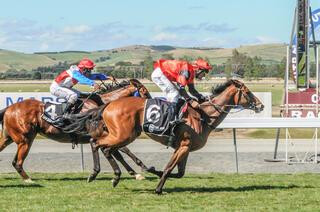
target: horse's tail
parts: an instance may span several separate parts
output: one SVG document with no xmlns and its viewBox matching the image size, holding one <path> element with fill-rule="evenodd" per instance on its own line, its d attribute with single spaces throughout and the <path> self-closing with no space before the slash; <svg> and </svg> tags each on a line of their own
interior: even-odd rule
<svg viewBox="0 0 320 212">
<path fill-rule="evenodd" d="M 69 117 L 66 121 L 70 123 L 70 124 L 65 127 L 61 129 L 66 133 L 88 134 L 90 133 L 90 127 L 91 123 L 95 122 L 99 122 L 102 118 L 102 114 L 105 108 L 108 104 L 106 104 L 96 108 L 95 108 L 83 113 L 74 115 Z"/>
<path fill-rule="evenodd" d="M 0 122 L 2 125 L 3 121 L 5 112 L 7 108 L 0 110 Z"/>
<path fill-rule="evenodd" d="M 2 130 L 0 130 L 0 138 L 3 134 L 4 130 L 2 129 L 4 129 L 3 122 L 5 112 L 7 108 L 0 110 L 0 122 Z"/>
</svg>

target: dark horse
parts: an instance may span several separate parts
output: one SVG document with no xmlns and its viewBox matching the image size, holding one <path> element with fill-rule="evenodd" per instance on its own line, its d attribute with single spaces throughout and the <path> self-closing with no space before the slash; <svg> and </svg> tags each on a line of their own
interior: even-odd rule
<svg viewBox="0 0 320 212">
<path fill-rule="evenodd" d="M 44 136 L 59 142 L 67 143 L 71 143 L 74 136 L 74 134 L 66 133 L 53 126 L 41 118 L 44 111 L 44 103 L 33 99 L 28 99 L 21 102 L 16 103 L 0 111 L 0 122 L 2 122 L 2 133 L 0 139 L 0 152 L 7 146 L 13 142 L 17 143 L 17 151 L 12 164 L 17 171 L 26 182 L 32 182 L 32 181 L 23 169 L 23 165 L 24 161 L 27 156 L 36 135 L 39 133 Z M 132 96 L 134 92 L 138 91 L 141 97 L 147 98 L 151 97 L 147 89 L 137 80 L 131 78 L 131 80 L 123 82 L 115 86 L 110 86 L 103 84 L 108 87 L 103 91 L 108 93 L 99 94 L 98 100 L 88 99 L 85 100 L 81 112 L 83 112 L 103 104 L 107 104 L 116 99 L 124 97 Z M 99 154 L 96 150 L 93 155 L 94 167 L 93 171 L 88 180 L 89 182 L 95 179 L 100 170 Z M 114 157 L 121 162 L 131 175 L 135 175 L 138 179 L 143 177 L 135 172 L 123 159 L 119 152 L 115 152 Z M 130 152 L 128 148 L 119 150 L 125 153 L 144 169 L 146 169 L 143 163 Z M 77 143 L 89 143 L 90 137 L 87 136 L 77 135 Z"/>
<path fill-rule="evenodd" d="M 173 146 L 175 150 L 169 162 L 162 173 L 153 169 L 146 170 L 157 175 L 161 178 L 155 192 L 159 194 L 162 193 L 162 189 L 165 182 L 168 177 L 180 178 L 184 176 L 187 159 L 190 152 L 195 151 L 203 147 L 206 143 L 210 132 L 220 124 L 234 106 L 241 106 L 246 109 L 250 109 L 256 112 L 262 111 L 264 107 L 258 98 L 254 96 L 251 92 L 242 82 L 235 80 L 231 80 L 213 90 L 214 94 L 207 101 L 201 104 L 200 108 L 194 109 L 189 106 L 183 118 L 185 122 L 177 126 L 175 132 L 176 137 Z M 94 149 L 104 148 L 111 153 L 119 148 L 123 147 L 134 141 L 140 134 L 142 130 L 143 119 L 146 99 L 130 97 L 126 97 L 113 101 L 106 106 L 104 110 L 96 111 L 102 117 L 107 130 L 97 129 L 88 133 L 100 136 L 93 136 L 94 139 L 91 143 Z M 146 134 L 152 139 L 164 145 L 168 144 L 168 138 L 150 134 Z M 114 160 L 115 164 L 111 167 L 116 167 L 115 171 L 114 186 L 118 183 L 120 179 L 119 168 Z M 178 166 L 178 174 L 172 174 L 171 172 L 177 164 Z M 100 130 L 100 135 L 96 132 Z"/>
</svg>

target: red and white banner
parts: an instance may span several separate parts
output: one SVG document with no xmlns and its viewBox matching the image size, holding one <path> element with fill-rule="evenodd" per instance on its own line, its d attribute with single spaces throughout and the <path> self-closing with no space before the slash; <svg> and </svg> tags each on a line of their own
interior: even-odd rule
<svg viewBox="0 0 320 212">
<path fill-rule="evenodd" d="M 305 91 L 293 92 L 289 92 L 288 95 L 288 114 L 284 114 L 285 117 L 302 118 L 313 118 L 318 117 L 316 108 L 317 106 L 317 102 L 319 105 L 319 97 L 318 97 L 315 89 L 308 89 Z"/>
</svg>

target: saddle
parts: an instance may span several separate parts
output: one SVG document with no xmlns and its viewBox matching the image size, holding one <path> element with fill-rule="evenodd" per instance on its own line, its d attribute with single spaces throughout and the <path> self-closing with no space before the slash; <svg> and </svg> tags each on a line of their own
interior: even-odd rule
<svg viewBox="0 0 320 212">
<path fill-rule="evenodd" d="M 63 102 L 64 103 L 46 102 L 44 106 L 44 111 L 42 115 L 42 119 L 43 119 L 49 123 L 52 124 L 56 123 L 59 119 L 60 120 L 67 105 L 67 103 Z"/>
<path fill-rule="evenodd" d="M 63 102 L 64 103 L 46 102 L 44 106 L 44 112 L 41 117 L 46 121 L 55 127 L 59 129 L 61 129 L 65 127 L 70 124 L 67 120 L 63 117 L 66 106 L 67 108 L 67 103 Z M 72 106 L 70 114 L 71 113 L 76 113 L 80 112 L 83 104 L 82 105 L 82 100 L 77 100 L 77 101 L 73 107 Z M 74 149 L 77 144 L 77 136 L 74 132 L 70 134 L 72 145 L 72 149 Z"/>
<path fill-rule="evenodd" d="M 42 115 L 42 119 L 43 119 L 54 126 L 58 128 L 60 128 L 66 125 L 68 123 L 65 123 L 63 117 L 66 106 L 67 108 L 67 103 L 63 102 L 64 103 L 46 102 L 44 106 L 44 112 Z M 71 109 L 70 113 L 75 113 L 73 114 L 80 112 L 83 105 L 83 101 L 81 100 L 77 100 L 77 101 Z"/>
<path fill-rule="evenodd" d="M 63 117 L 63 110 L 64 112 L 67 105 L 68 104 L 64 102 L 62 103 L 50 102 L 46 102 L 44 108 L 44 112 L 42 116 L 43 119 L 48 122 L 54 126 L 58 128 L 61 128 L 67 125 L 69 123 L 66 123 Z M 103 105 L 104 104 L 100 97 L 100 96 L 95 93 L 85 93 L 81 92 L 79 97 L 83 99 L 90 99 L 94 101 L 99 105 Z M 78 99 L 69 112 L 69 114 L 76 114 L 80 112 L 83 106 L 84 101 Z"/>
</svg>

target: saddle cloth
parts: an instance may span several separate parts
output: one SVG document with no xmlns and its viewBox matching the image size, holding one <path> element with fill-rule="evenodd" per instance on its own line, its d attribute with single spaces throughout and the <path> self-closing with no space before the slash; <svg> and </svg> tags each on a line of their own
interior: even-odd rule
<svg viewBox="0 0 320 212">
<path fill-rule="evenodd" d="M 172 136 L 172 131 L 177 123 L 173 124 L 171 124 L 175 119 L 175 113 L 174 115 L 176 104 L 172 103 L 159 98 L 154 98 L 156 99 L 148 99 L 146 102 L 144 112 L 144 119 L 142 128 L 144 132 L 157 135 L 160 136 L 166 136 L 168 137 Z M 187 102 L 181 102 L 176 106 L 180 109 L 179 112 L 179 119 L 182 119 L 184 112 L 186 112 L 188 106 Z M 182 105 L 180 104 L 183 103 Z"/>
<path fill-rule="evenodd" d="M 66 106 L 66 103 L 60 103 L 46 102 L 44 108 L 44 112 L 42 116 L 43 119 L 48 122 L 52 124 L 56 123 L 60 120 L 64 110 Z"/>
<path fill-rule="evenodd" d="M 144 114 L 143 131 L 147 133 L 155 134 L 156 135 L 169 136 L 170 134 L 169 126 L 170 122 L 174 117 L 174 106 L 172 103 L 165 101 L 161 99 L 148 99 L 146 102 Z"/>
</svg>

